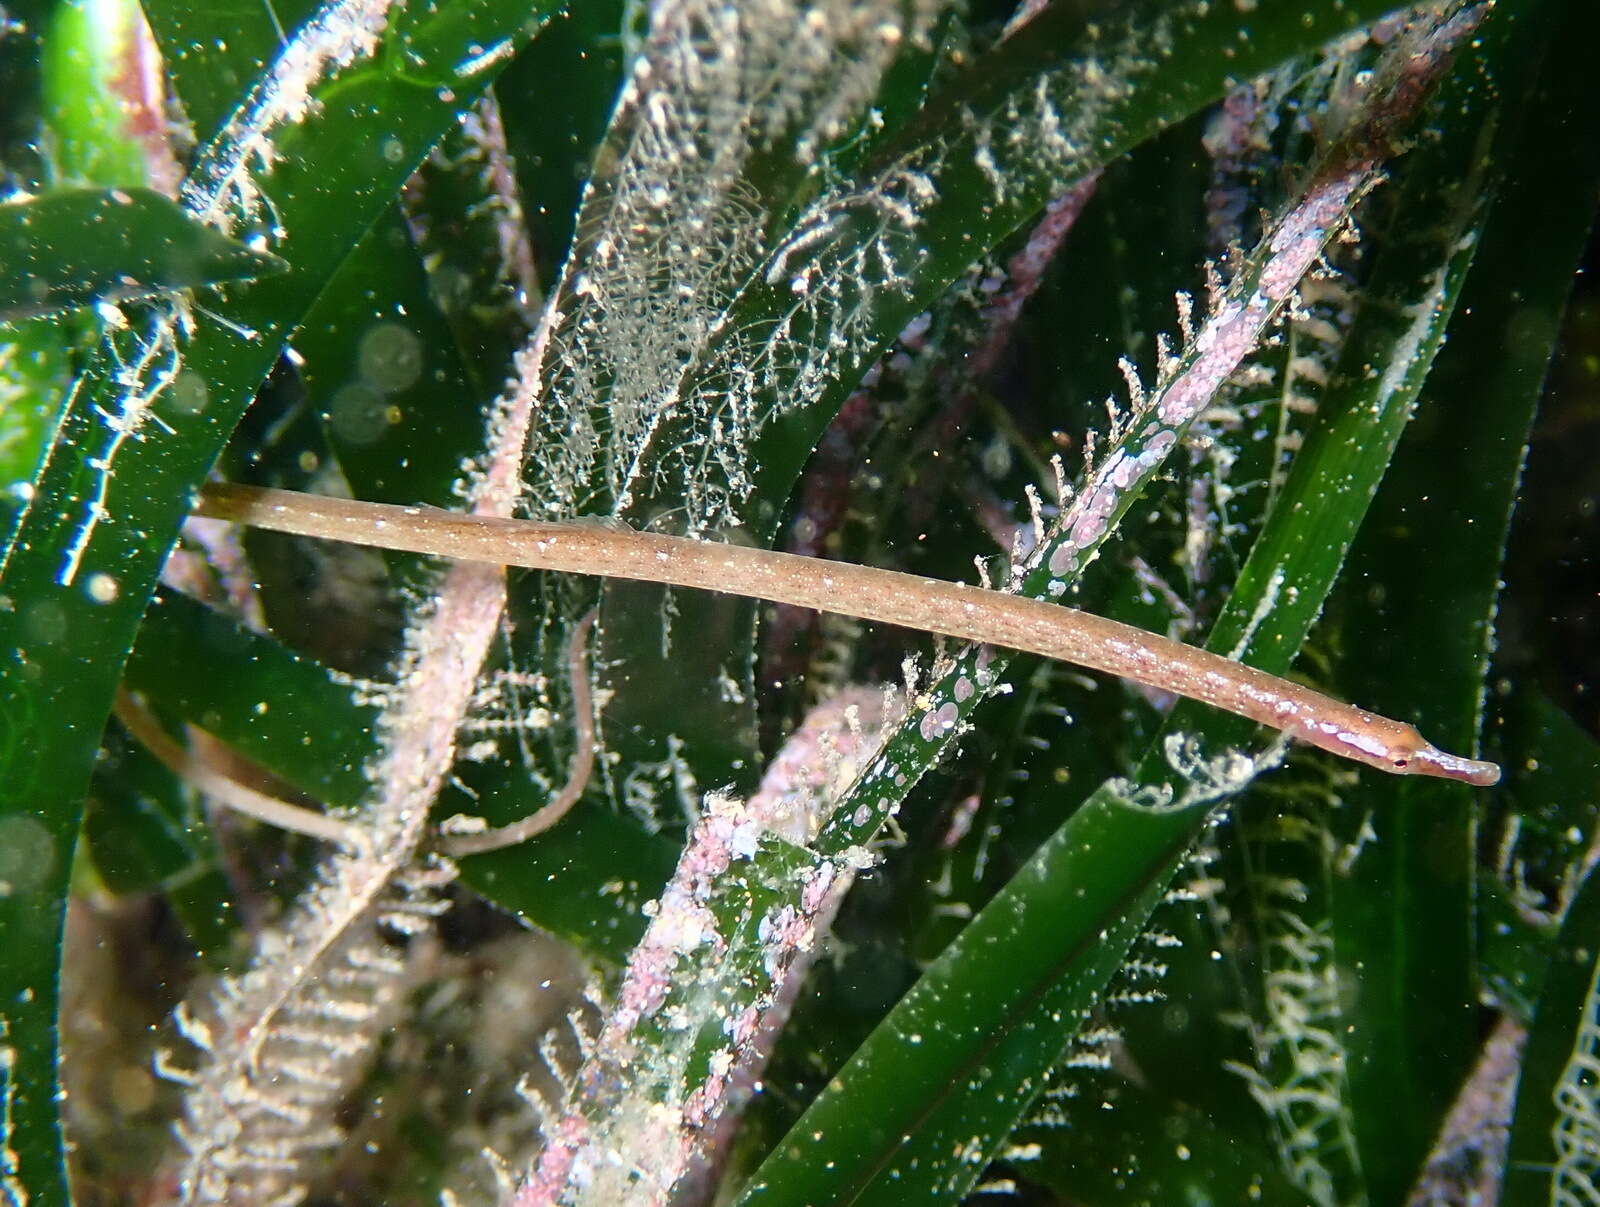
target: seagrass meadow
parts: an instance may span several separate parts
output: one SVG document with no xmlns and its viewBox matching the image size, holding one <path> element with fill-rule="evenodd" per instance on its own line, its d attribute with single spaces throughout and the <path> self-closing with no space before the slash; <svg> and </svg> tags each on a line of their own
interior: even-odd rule
<svg viewBox="0 0 1600 1207">
<path fill-rule="evenodd" d="M 1600 169 L 1593 0 L 517 0 L 22 1 L 0 8 L 0 1205 L 409 1204 L 522 1207 L 1271 1204 L 1317 1207 L 1600 1203 L 1600 713 L 1591 684 L 1600 672 L 1600 296 L 1590 282 Z M 1065 604 L 1226 660 L 1089 623 L 1058 651 L 1127 680 L 1027 652 L 999 617 L 1052 617 Z M 490 530 L 580 550 L 571 573 L 462 557 Z M 287 534 L 239 501 L 353 516 L 363 546 Z"/>
</svg>

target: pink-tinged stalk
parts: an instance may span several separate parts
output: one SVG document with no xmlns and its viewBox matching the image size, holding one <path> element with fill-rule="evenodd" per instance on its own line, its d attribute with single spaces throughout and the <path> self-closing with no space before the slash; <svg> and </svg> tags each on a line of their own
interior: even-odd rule
<svg viewBox="0 0 1600 1207">
<path fill-rule="evenodd" d="M 630 1207 L 659 1207 L 709 1194 L 738 1113 L 750 1096 L 803 978 L 855 873 L 854 862 L 816 858 L 799 845 L 814 835 L 842 789 L 876 750 L 886 713 L 883 691 L 854 687 L 815 709 L 783 749 L 749 802 L 711 795 L 663 895 L 650 907 L 651 923 L 628 961 L 615 1001 L 575 1079 L 566 1112 L 546 1129 L 546 1147 L 511 1201 L 511 1207 L 545 1207 L 628 1203 Z M 711 1052 L 700 1046 L 707 1032 L 722 1036 Z"/>
</svg>

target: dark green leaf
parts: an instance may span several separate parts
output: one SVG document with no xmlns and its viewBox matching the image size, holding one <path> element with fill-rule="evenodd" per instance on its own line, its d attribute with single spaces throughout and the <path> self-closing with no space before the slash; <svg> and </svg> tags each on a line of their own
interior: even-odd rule
<svg viewBox="0 0 1600 1207">
<path fill-rule="evenodd" d="M 253 250 L 197 221 L 169 199 L 145 188 L 68 190 L 0 206 L 0 322 L 9 322 L 97 301 L 115 302 L 281 273 L 289 266 L 277 256 Z"/>
<path fill-rule="evenodd" d="M 1452 217 L 1494 206 L 1446 344 L 1426 381 L 1418 411 L 1355 551 L 1336 619 L 1360 634 L 1340 663 L 1339 686 L 1372 709 L 1418 723 L 1447 748 L 1471 751 L 1479 729 L 1502 555 L 1529 427 L 1591 215 L 1600 168 L 1600 127 L 1570 68 L 1540 73 L 1550 21 L 1561 5 L 1498 5 L 1478 55 L 1493 77 L 1492 108 L 1462 98 L 1463 113 L 1483 112 L 1482 127 L 1450 122 L 1438 142 L 1417 149 L 1398 203 L 1400 214 L 1438 213 L 1438 227 L 1412 221 L 1385 240 L 1385 260 L 1415 257 L 1416 273 L 1425 273 L 1482 219 Z M 1479 1049 L 1475 938 L 1476 795 L 1462 786 L 1432 780 L 1365 777 L 1346 795 L 1340 832 L 1356 853 L 1334 880 L 1334 917 L 1341 985 L 1360 1009 L 1350 1018 L 1348 1072 L 1362 1169 L 1375 1202 L 1403 1199 Z M 1570 8 L 1557 48 L 1597 27 Z M 1492 136 L 1489 175 L 1470 163 Z M 1355 355 L 1379 364 L 1358 344 Z"/>
<path fill-rule="evenodd" d="M 227 939 L 235 924 L 228 886 L 220 870 L 211 838 L 198 816 L 193 795 L 133 739 L 120 732 L 108 736 L 91 783 L 83 833 L 96 869 L 106 886 L 116 893 L 165 892 L 200 957 L 214 961 L 226 952 Z"/>
<path fill-rule="evenodd" d="M 1600 1041 L 1600 878 L 1591 874 L 1564 922 L 1527 1044 L 1517 1089 L 1501 1203 L 1506 1207 L 1548 1207 L 1593 1199 L 1597 1172 L 1594 1138 L 1597 1084 L 1595 1070 Z"/>
<path fill-rule="evenodd" d="M 312 92 L 320 104 L 312 121 L 268 130 L 282 159 L 260 181 L 282 239 L 272 247 L 291 267 L 191 316 L 165 301 L 137 308 L 104 337 L 77 384 L 0 568 L 0 644 L 15 652 L 0 669 L 0 836 L 29 872 L 0 903 L 0 926 L 10 938 L 0 962 L 6 1026 L 16 1054 L 12 1144 L 22 1178 L 39 1198 L 65 1200 L 56 1098 L 55 992 L 65 889 L 88 775 L 115 684 L 159 571 L 197 487 L 293 328 L 344 256 L 397 192 L 409 172 L 503 61 L 482 58 L 483 47 L 526 42 L 549 11 L 545 5 L 507 11 L 485 0 L 458 0 L 390 24 L 395 53 L 356 63 Z M 268 112 L 257 98 L 198 157 L 185 203 L 199 210 L 225 210 L 241 198 L 233 189 L 260 161 L 257 126 Z"/>
<path fill-rule="evenodd" d="M 569 249 L 581 193 L 624 78 L 623 24 L 630 5 L 624 0 L 591 0 L 571 7 L 543 37 L 503 73 L 494 88 L 502 109 L 508 146 L 513 155 L 530 238 L 545 288 L 550 288 Z M 548 103 L 559 95 L 560 105 Z"/>
<path fill-rule="evenodd" d="M 1066 1201 L 1086 1207 L 1161 1207 L 1181 1203 L 1193 1207 L 1220 1207 L 1257 1202 L 1284 1207 L 1307 1207 L 1312 1201 L 1277 1171 L 1274 1155 L 1255 1138 L 1228 1134 L 1198 1109 L 1176 1106 L 1125 1081 L 1095 1087 L 1089 1109 L 1077 1110 L 1057 1125 L 1025 1125 L 1012 1136 L 1010 1166 L 1027 1182 L 1045 1185 Z"/>
</svg>

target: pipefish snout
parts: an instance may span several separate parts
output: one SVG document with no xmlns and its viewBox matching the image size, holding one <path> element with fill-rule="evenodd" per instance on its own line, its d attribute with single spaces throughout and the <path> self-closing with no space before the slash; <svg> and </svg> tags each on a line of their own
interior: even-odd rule
<svg viewBox="0 0 1600 1207">
<path fill-rule="evenodd" d="M 355 501 L 240 485 L 207 485 L 200 498 L 196 514 L 307 536 L 443 557 L 716 591 L 825 611 L 1018 650 L 1073 663 L 1207 703 L 1275 728 L 1316 747 L 1389 773 L 1432 776 L 1485 787 L 1499 782 L 1499 766 L 1438 750 L 1408 724 L 1384 718 L 1249 666 L 1100 616 L 1046 601 L 896 572 L 760 549 L 649 533 L 591 523 L 518 520 Z"/>
</svg>

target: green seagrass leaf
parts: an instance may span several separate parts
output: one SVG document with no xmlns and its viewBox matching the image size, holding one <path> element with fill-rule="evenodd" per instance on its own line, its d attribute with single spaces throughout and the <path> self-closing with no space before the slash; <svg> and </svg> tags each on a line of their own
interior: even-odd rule
<svg viewBox="0 0 1600 1207">
<path fill-rule="evenodd" d="M 161 568 L 196 489 L 292 331 L 338 264 L 467 102 L 490 82 L 505 56 L 483 57 L 486 46 L 513 51 L 534 34 L 553 5 L 509 9 L 479 0 L 453 1 L 392 14 L 376 57 L 363 57 L 360 23 L 337 2 L 288 40 L 281 54 L 293 56 L 316 105 L 307 113 L 279 80 L 251 98 L 199 154 L 184 197 L 190 212 L 262 221 L 270 205 L 273 250 L 290 270 L 231 289 L 226 298 L 193 313 L 161 299 L 129 307 L 86 359 L 0 566 L 0 644 L 15 652 L 0 668 L 0 846 L 21 857 L 29 875 L 0 900 L 0 924 L 9 939 L 0 958 L 0 1023 L 14 1054 L 10 1150 L 16 1154 L 16 1176 L 41 1200 L 67 1202 L 58 1116 L 56 991 L 66 888 L 89 773 L 116 682 Z M 350 46 L 348 66 L 331 78 L 305 78 L 328 45 Z M 278 155 L 270 170 L 252 178 L 269 143 Z"/>
<path fill-rule="evenodd" d="M 1571 46 L 1600 32 L 1590 4 L 1500 5 L 1486 31 L 1486 55 L 1509 43 L 1524 49 L 1494 59 L 1501 103 L 1482 131 L 1445 129 L 1441 146 L 1492 147 L 1493 177 L 1423 194 L 1402 191 L 1402 213 L 1419 215 L 1401 232 L 1397 216 L 1384 256 L 1413 257 L 1420 272 L 1449 251 L 1458 228 L 1419 217 L 1424 211 L 1447 216 L 1493 199 L 1455 317 L 1360 540 L 1328 619 L 1341 655 L 1334 678 L 1341 693 L 1387 715 L 1411 720 L 1444 747 L 1470 754 L 1480 732 L 1504 550 L 1529 431 L 1600 188 L 1600 129 Z M 1331 881 L 1339 984 L 1355 1005 L 1345 1019 L 1349 1091 L 1362 1170 L 1374 1203 L 1406 1196 L 1481 1048 L 1475 878 L 1482 795 L 1457 784 L 1428 779 L 1364 776 L 1347 791 L 1333 830 L 1351 853 Z M 1434 161 L 1431 147 L 1417 150 L 1419 165 Z"/>
<path fill-rule="evenodd" d="M 8 323 L 99 301 L 118 302 L 283 273 L 289 265 L 277 255 L 256 251 L 193 219 L 175 202 L 149 189 L 73 189 L 0 206 L 0 323 Z"/>
<path fill-rule="evenodd" d="M 1157 741 L 1133 782 L 1111 783 L 1091 797 L 945 951 L 816 1100 L 751 1179 L 741 1203 L 955 1201 L 971 1189 L 1041 1088 L 1156 906 L 1181 860 L 1209 821 L 1215 801 L 1192 784 L 1220 774 L 1197 767 L 1195 750 Z M 1445 252 L 1425 267 L 1396 264 L 1383 296 L 1410 299 L 1403 312 L 1422 329 L 1377 320 L 1368 338 L 1389 345 L 1377 359 L 1422 368 L 1373 380 L 1357 377 L 1327 401 L 1207 644 L 1276 673 L 1285 671 L 1318 613 L 1401 433 L 1450 307 L 1434 308 L 1440 290 L 1453 301 L 1468 260 L 1447 240 Z M 1167 720 L 1170 739 L 1193 734 L 1203 752 L 1250 745 L 1253 724 L 1182 701 Z M 883 762 L 906 775 L 901 748 L 891 746 Z M 1450 93 L 1430 113 L 1457 112 L 1460 93 Z M 1476 120 L 1459 117 L 1460 129 L 1476 129 Z M 854 801 L 847 799 L 838 816 L 849 817 Z"/>
</svg>

